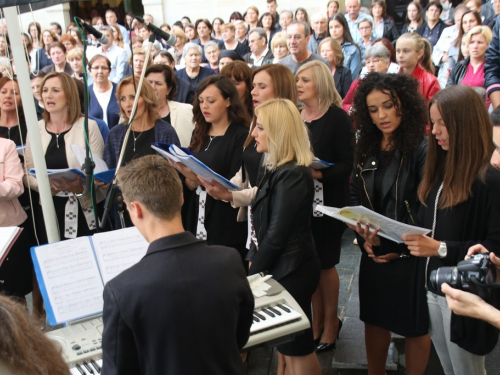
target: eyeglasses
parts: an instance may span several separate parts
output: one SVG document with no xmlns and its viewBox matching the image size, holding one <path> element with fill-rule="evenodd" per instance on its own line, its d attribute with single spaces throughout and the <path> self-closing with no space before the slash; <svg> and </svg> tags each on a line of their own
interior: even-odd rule
<svg viewBox="0 0 500 375">
<path fill-rule="evenodd" d="M 110 69 L 106 66 L 95 66 L 90 68 L 93 70 L 99 71 L 106 71 Z"/>
<path fill-rule="evenodd" d="M 305 37 L 304 36 L 299 34 L 295 34 L 297 35 L 288 35 L 286 36 L 287 40 L 290 40 L 294 39 L 296 40 L 300 40 Z"/>
<path fill-rule="evenodd" d="M 367 26 L 363 27 L 359 27 L 359 30 L 367 30 L 373 28 L 370 26 Z"/>
</svg>

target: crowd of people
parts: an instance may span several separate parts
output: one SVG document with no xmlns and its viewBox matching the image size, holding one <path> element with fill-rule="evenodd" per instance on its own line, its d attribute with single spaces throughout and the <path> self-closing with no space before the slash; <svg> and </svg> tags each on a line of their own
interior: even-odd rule
<svg viewBox="0 0 500 375">
<path fill-rule="evenodd" d="M 118 179 L 127 208 L 122 219 L 115 204 L 109 230 L 135 225 L 151 244 L 144 260 L 106 285 L 104 296 L 103 370 L 108 374 L 160 373 L 168 368 L 177 373 L 243 373 L 248 356 L 239 357 L 253 318 L 253 303 L 244 275 L 270 274 L 293 296 L 311 322 L 311 329 L 278 347 L 278 374 L 321 374 L 317 355 L 335 348 L 343 325 L 338 313 L 340 253 L 346 225 L 316 210 L 316 204 L 337 207 L 361 205 L 394 220 L 431 229 L 429 236 L 404 236 L 401 245 L 378 235 L 378 228 L 360 224 L 351 226 L 362 254 L 359 275 L 360 318 L 363 322 L 369 375 L 383 375 L 392 332 L 405 337 L 406 367 L 409 374 L 425 373 L 432 340 L 446 374 L 485 374 L 485 357 L 496 346 L 500 318 L 481 298 L 444 286 L 442 291 L 429 282 L 431 272 L 477 253 L 491 252 L 492 264 L 500 270 L 500 202 L 500 20 L 500 1 L 431 1 L 423 8 L 418 0 L 408 4 L 405 24 L 399 31 L 383 0 L 373 0 L 369 9 L 363 9 L 359 0 L 346 0 L 344 15 L 338 1 L 329 0 L 324 12 L 309 15 L 305 8 L 278 11 L 277 0 L 268 0 L 264 14 L 255 5 L 224 18 L 190 20 L 187 16 L 171 25 L 158 25 L 176 39 L 163 40 L 129 13 L 118 23 L 119 12 L 110 9 L 87 20 L 107 38 L 82 37 L 76 24 L 69 24 L 65 34 L 56 22 L 44 30 L 34 21 L 22 35 L 40 129 L 34 136 L 27 131 L 12 52 L 6 28 L 0 30 L 0 190 L 0 226 L 19 226 L 25 229 L 0 267 L 0 292 L 0 316 L 11 316 L 23 326 L 31 324 L 11 300 L 26 304 L 25 296 L 33 290 L 33 315 L 43 321 L 45 313 L 29 252 L 31 246 L 47 243 L 36 177 L 25 172 L 34 166 L 30 138 L 40 137 L 48 169 L 81 168 L 71 146 L 90 147 L 94 155 L 103 158 L 109 168 L 117 168 L 123 151 Z M 61 179 L 50 184 L 61 241 L 91 234 L 96 230 L 93 197 L 101 208 L 108 186 L 96 181 L 95 196 L 81 180 Z M 207 166 L 239 187 L 231 191 L 215 181 L 206 181 L 182 164 L 164 161 L 150 145 L 157 142 L 186 147 Z M 180 331 L 196 317 L 175 312 L 164 303 L 155 303 L 162 285 L 177 304 L 188 304 L 212 317 L 213 328 L 192 323 L 181 339 Z M 29 368 L 9 347 L 0 345 L 0 364 L 15 374 Z M 153 344 L 173 331 L 166 346 L 172 351 L 163 357 Z M 88 91 L 88 134 L 84 133 L 85 96 Z M 331 164 L 318 170 L 311 167 L 315 157 Z M 198 353 L 196 361 L 181 358 L 194 349 Z M 203 300 L 217 288 L 217 303 Z M 225 305 L 224 318 L 213 310 Z M 143 19 L 154 25 L 154 17 L 146 14 Z M 13 332 L 6 330 L 10 340 L 19 340 Z M 27 148 L 18 156 L 16 145 Z M 54 365 L 50 373 L 64 373 Z M 141 92 L 134 111 L 138 85 Z"/>
</svg>

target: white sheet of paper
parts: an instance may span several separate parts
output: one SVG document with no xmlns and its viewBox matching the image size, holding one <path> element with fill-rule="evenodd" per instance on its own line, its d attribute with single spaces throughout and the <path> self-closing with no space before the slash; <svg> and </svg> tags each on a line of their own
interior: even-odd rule
<svg viewBox="0 0 500 375">
<path fill-rule="evenodd" d="M 327 215 L 352 225 L 356 225 L 358 221 L 364 224 L 369 223 L 371 228 L 375 229 L 380 228 L 379 235 L 383 237 L 398 243 L 402 243 L 401 238 L 405 235 L 425 235 L 429 233 L 429 229 L 423 228 L 402 223 L 391 219 L 377 213 L 362 206 L 356 206 L 340 208 L 317 205 L 316 209 Z"/>
<path fill-rule="evenodd" d="M 89 237 L 81 237 L 71 240 L 58 242 L 38 247 L 35 250 L 45 285 L 48 297 L 54 313 L 55 320 L 59 323 L 71 321 L 82 317 L 99 313 L 103 311 L 103 283 L 95 259 Z"/>
<path fill-rule="evenodd" d="M 0 227 L 0 258 L 1 260 L 5 252 L 10 246 L 12 241 L 17 235 L 20 229 L 19 227 L 15 226 L 11 227 Z"/>
<path fill-rule="evenodd" d="M 24 143 L 24 145 L 18 146 L 16 148 L 17 153 L 22 156 L 26 155 L 25 154 L 26 146 Z"/>
<path fill-rule="evenodd" d="M 86 154 L 86 150 L 77 145 L 72 144 L 70 147 L 74 154 L 79 164 L 82 165 L 85 163 Z M 109 170 L 108 169 L 108 167 L 105 161 L 101 158 L 95 155 L 92 155 L 93 160 L 95 164 L 95 165 L 94 173 L 98 173 Z"/>
<path fill-rule="evenodd" d="M 93 235 L 93 243 L 102 277 L 104 284 L 122 272 L 140 261 L 144 256 L 148 248 L 149 244 L 135 227 L 122 229 Z"/>
</svg>

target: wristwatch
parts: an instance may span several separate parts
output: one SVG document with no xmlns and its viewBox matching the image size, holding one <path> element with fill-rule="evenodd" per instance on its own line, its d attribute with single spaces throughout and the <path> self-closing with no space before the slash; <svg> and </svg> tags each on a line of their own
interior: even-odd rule
<svg viewBox="0 0 500 375">
<path fill-rule="evenodd" d="M 80 192 L 82 193 L 74 193 L 75 197 L 79 198 L 83 197 L 84 193 L 84 191 Z"/>
<path fill-rule="evenodd" d="M 446 257 L 447 253 L 447 247 L 445 242 L 440 242 L 440 245 L 438 249 L 438 254 L 440 258 L 442 258 Z"/>
</svg>

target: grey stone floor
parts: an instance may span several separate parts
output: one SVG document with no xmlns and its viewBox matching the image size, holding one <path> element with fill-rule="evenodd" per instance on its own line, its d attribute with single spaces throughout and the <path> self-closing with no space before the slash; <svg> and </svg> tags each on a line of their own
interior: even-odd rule
<svg viewBox="0 0 500 375">
<path fill-rule="evenodd" d="M 367 374 L 366 359 L 364 344 L 363 323 L 358 319 L 359 311 L 358 289 L 357 284 L 360 255 L 359 248 L 352 244 L 354 237 L 351 231 L 347 230 L 344 235 L 342 246 L 341 261 L 337 268 L 340 279 L 339 317 L 345 321 L 336 352 L 320 353 L 318 357 L 323 375 L 339 375 L 343 374 L 354 375 Z M 248 370 L 248 375 L 258 375 L 275 374 L 277 367 L 276 350 L 259 348 L 251 353 Z M 394 342 L 391 346 L 388 360 L 387 375 L 405 375 L 404 360 L 404 341 L 400 338 L 394 336 Z M 486 357 L 486 367 L 488 375 L 500 374 L 500 344 L 498 344 L 494 351 Z M 434 350 L 433 349 L 425 375 L 443 375 L 444 373 Z"/>
</svg>

